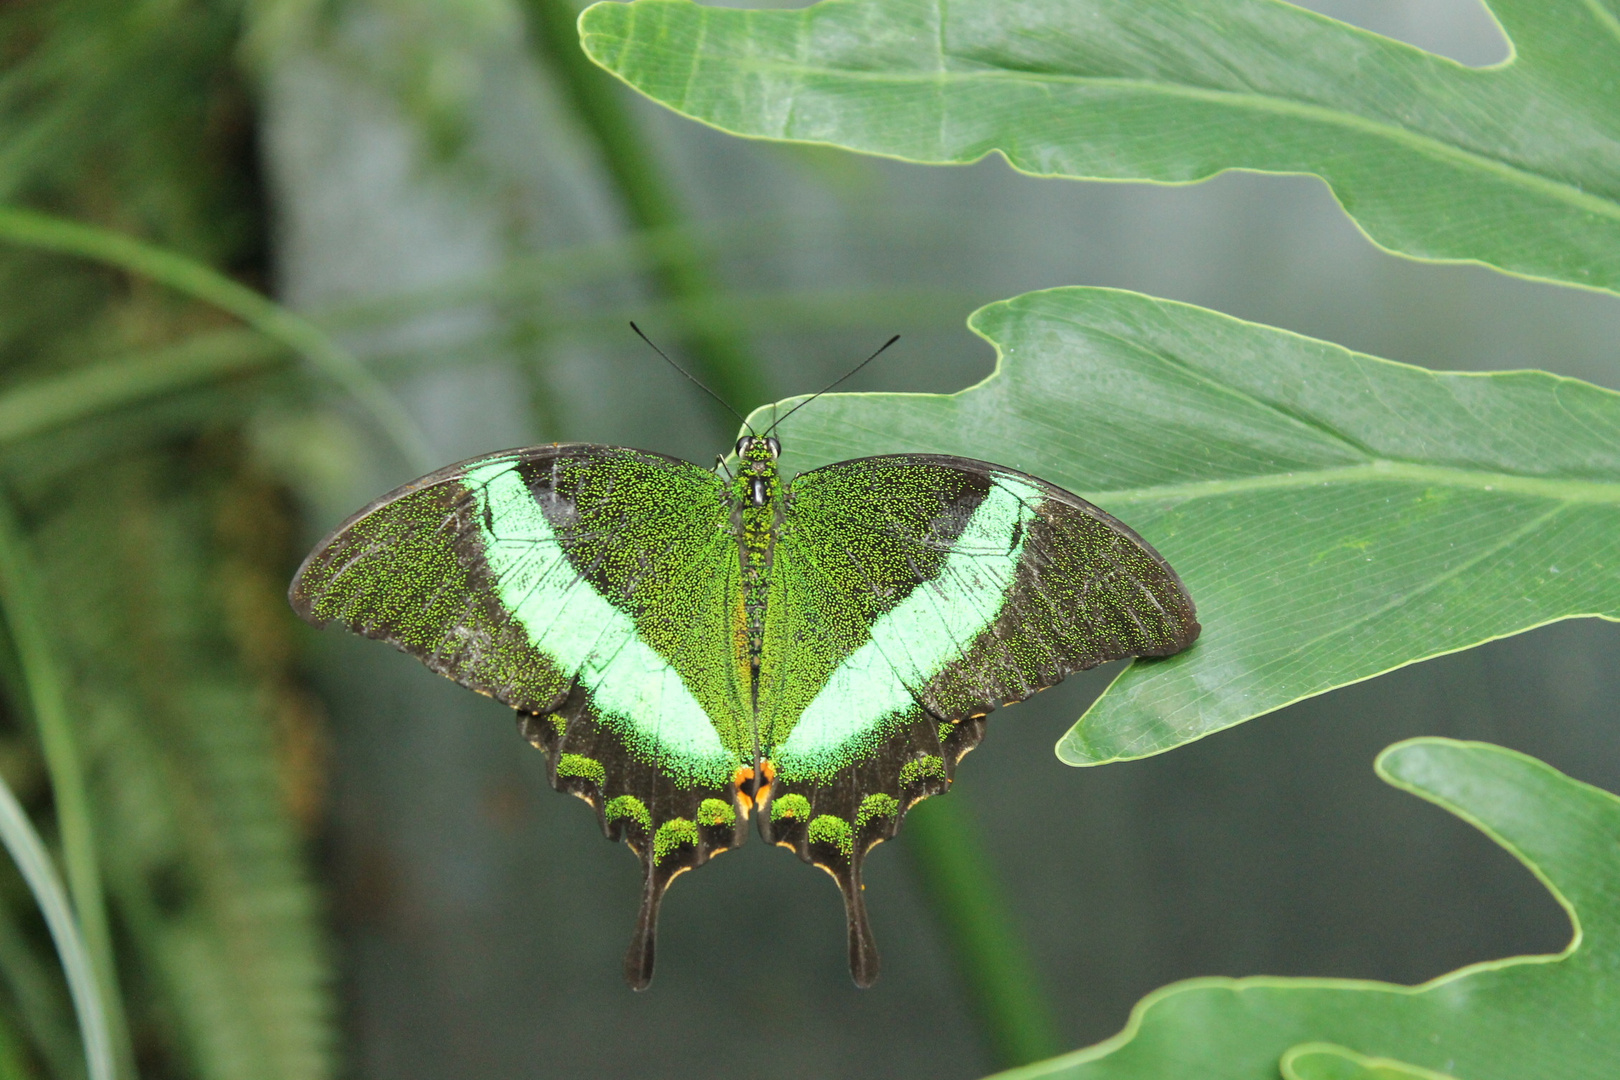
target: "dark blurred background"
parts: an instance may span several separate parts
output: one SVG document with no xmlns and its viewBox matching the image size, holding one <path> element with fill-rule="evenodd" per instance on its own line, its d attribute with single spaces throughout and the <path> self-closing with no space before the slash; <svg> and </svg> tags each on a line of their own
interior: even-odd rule
<svg viewBox="0 0 1620 1080">
<path fill-rule="evenodd" d="M 664 910 L 657 982 L 638 996 L 619 979 L 640 882 L 633 857 L 604 843 L 587 808 L 553 793 L 509 714 L 381 646 L 296 625 L 279 596 L 303 551 L 347 514 L 415 472 L 351 403 L 282 350 L 177 292 L 81 260 L 0 246 L 0 469 L 51 588 L 54 631 L 75 681 L 138 1060 L 144 1076 L 565 1077 L 601 1076 L 978 1077 L 998 1065 L 903 836 L 870 861 L 867 893 L 886 967 L 875 990 L 850 986 L 839 896 L 820 874 L 757 842 L 680 881 Z M 1620 388 L 1620 300 L 1462 267 L 1425 266 L 1381 253 L 1355 230 L 1317 179 L 1234 174 L 1186 188 L 1019 177 L 998 159 L 941 169 L 732 138 L 657 109 L 577 61 L 562 0 L 15 0 L 0 11 L 0 198 L 146 238 L 264 289 L 331 332 L 399 393 L 443 462 L 542 440 L 617 442 L 710 462 L 735 426 L 629 334 L 628 318 L 749 407 L 826 384 L 895 332 L 903 339 L 848 389 L 952 392 L 989 375 L 995 357 L 963 324 L 973 307 L 1033 289 L 1082 283 L 1144 290 L 1434 369 L 1542 368 Z M 1106 1038 L 1149 989 L 1193 974 L 1310 974 L 1417 982 L 1471 961 L 1563 946 L 1568 921 L 1523 868 L 1466 825 L 1374 779 L 1372 757 L 1395 739 L 1427 733 L 1486 739 L 1530 753 L 1583 780 L 1620 791 L 1618 629 L 1588 620 L 1562 623 L 1337 691 L 1151 760 L 1081 771 L 1058 764 L 1051 746 L 1113 675 L 1092 671 L 993 723 L 949 798 L 980 839 L 1065 1047 Z M 70 1076 L 72 1027 L 29 899 L 8 877 L 0 961 L 0 1070 Z M 1508 46 L 1478 0 L 1345 0 L 1306 5 L 1476 66 L 1505 60 Z M 32 732 L 15 707 L 0 748 L 0 770 L 46 823 L 53 812 Z M 88 407 L 70 377 L 85 371 L 168 371 L 163 388 Z M 28 407 L 43 386 L 79 409 L 52 423 Z"/>
</svg>

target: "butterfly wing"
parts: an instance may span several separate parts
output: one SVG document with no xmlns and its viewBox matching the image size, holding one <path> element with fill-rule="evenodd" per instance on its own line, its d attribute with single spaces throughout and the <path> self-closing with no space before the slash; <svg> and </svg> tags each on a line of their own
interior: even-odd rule
<svg viewBox="0 0 1620 1080">
<path fill-rule="evenodd" d="M 441 470 L 392 492 L 353 517 L 312 552 L 292 584 L 290 598 L 298 613 L 317 626 L 336 621 L 358 633 L 393 643 L 432 669 L 517 709 L 525 736 L 545 751 L 553 785 L 591 802 L 608 837 L 627 842 L 642 860 L 647 882 L 636 935 L 626 962 L 626 977 L 639 988 L 650 982 L 657 906 L 670 879 L 743 839 L 734 774 L 754 760 L 752 708 L 741 620 L 740 566 L 723 485 L 715 476 L 684 461 L 627 449 L 579 444 L 542 447 L 490 455 Z"/>
<path fill-rule="evenodd" d="M 844 892 L 850 915 L 852 973 L 863 985 L 876 976 L 877 960 L 861 899 L 860 860 L 871 846 L 894 835 L 908 806 L 947 787 L 957 761 L 982 738 L 985 716 L 1083 669 L 1124 656 L 1165 656 L 1187 647 L 1200 632 L 1191 599 L 1167 563 L 1128 527 L 1073 494 L 1024 473 L 968 459 L 926 455 L 895 455 L 841 462 L 798 476 L 790 485 L 771 573 L 758 704 L 761 752 L 774 767 L 770 809 L 760 817 L 764 835 L 832 873 Z"/>
</svg>

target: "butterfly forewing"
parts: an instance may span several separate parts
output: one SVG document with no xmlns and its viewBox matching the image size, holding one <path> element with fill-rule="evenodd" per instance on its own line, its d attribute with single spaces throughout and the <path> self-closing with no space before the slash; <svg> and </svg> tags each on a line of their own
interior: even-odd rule
<svg viewBox="0 0 1620 1080">
<path fill-rule="evenodd" d="M 677 459 L 612 447 L 565 445 L 496 454 L 442 470 L 384 497 L 346 523 L 312 553 L 292 585 L 291 598 L 298 612 L 317 625 L 337 620 L 359 633 L 391 642 L 453 679 L 515 707 L 532 742 L 546 750 L 554 785 L 591 801 L 610 836 L 628 841 L 642 858 L 647 878 L 641 925 L 626 966 L 632 983 L 645 984 L 651 973 L 652 929 L 659 897 L 672 876 L 741 841 L 734 774 L 755 760 L 750 681 L 741 627 L 738 553 L 724 487 L 712 474 Z"/>
</svg>

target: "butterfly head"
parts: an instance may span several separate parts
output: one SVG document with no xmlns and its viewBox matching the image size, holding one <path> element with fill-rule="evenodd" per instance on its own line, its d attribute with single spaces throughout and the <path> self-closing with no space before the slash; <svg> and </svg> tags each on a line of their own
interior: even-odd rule
<svg viewBox="0 0 1620 1080">
<path fill-rule="evenodd" d="M 777 485 L 777 460 L 781 450 L 779 441 L 771 436 L 750 436 L 739 438 L 736 446 L 739 468 L 736 481 L 740 495 L 745 501 L 757 506 L 764 505 L 775 496 Z"/>
</svg>

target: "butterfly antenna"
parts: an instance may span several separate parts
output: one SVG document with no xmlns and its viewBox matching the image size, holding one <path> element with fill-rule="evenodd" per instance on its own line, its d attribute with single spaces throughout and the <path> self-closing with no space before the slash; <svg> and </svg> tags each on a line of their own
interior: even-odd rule
<svg viewBox="0 0 1620 1080">
<path fill-rule="evenodd" d="M 797 411 L 849 379 L 873 361 L 899 339 L 900 335 L 896 334 L 870 356 L 848 372 L 818 392 L 797 405 L 771 424 L 765 433 L 767 436 L 781 423 L 790 417 Z"/>
<path fill-rule="evenodd" d="M 642 332 L 635 322 L 631 320 L 630 327 L 641 339 L 678 372 L 729 411 L 752 433 L 753 430 L 744 417 L 720 396 L 683 368 L 671 358 Z"/>
</svg>

